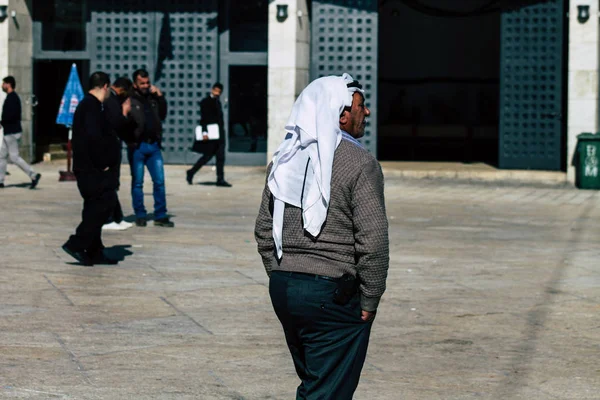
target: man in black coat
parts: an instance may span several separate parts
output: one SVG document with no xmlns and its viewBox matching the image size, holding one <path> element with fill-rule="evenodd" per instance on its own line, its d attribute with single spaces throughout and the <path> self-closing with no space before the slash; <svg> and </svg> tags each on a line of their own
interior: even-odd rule
<svg viewBox="0 0 600 400">
<path fill-rule="evenodd" d="M 82 215 L 82 220 L 76 231 L 62 247 L 64 251 L 73 257 L 86 267 L 95 264 L 116 264 L 117 260 L 112 260 L 104 255 L 101 237 L 102 226 L 114 208 L 116 200 L 116 191 L 118 184 L 114 168 L 119 168 L 120 158 L 119 138 L 115 135 L 108 122 L 103 104 L 110 95 L 109 87 L 110 83 L 109 75 L 102 72 L 94 72 L 89 79 L 89 91 L 78 105 L 73 120 L 73 169 L 77 179 L 77 186 L 84 201 Z"/>
<path fill-rule="evenodd" d="M 128 117 L 131 107 L 131 102 L 130 97 L 132 89 L 132 81 L 124 77 L 117 78 L 111 87 L 109 97 L 104 103 L 105 113 L 114 135 L 119 137 L 119 148 L 122 148 L 122 140 L 126 140 L 132 129 L 132 122 Z M 117 196 L 116 203 L 113 211 L 102 228 L 104 230 L 124 230 L 130 228 L 133 224 L 125 221 L 121 205 Z M 120 185 L 120 168 L 115 168 L 114 172 L 118 183 L 117 190 Z M 119 166 L 121 163 L 121 156 L 119 160 Z"/>
<path fill-rule="evenodd" d="M 204 153 L 191 169 L 186 171 L 186 181 L 192 186 L 194 174 L 213 157 L 216 156 L 217 178 L 216 186 L 231 187 L 232 185 L 225 181 L 224 176 L 225 148 L 225 134 L 223 113 L 221 103 L 219 99 L 223 89 L 223 85 L 219 83 L 215 83 L 212 88 L 211 93 L 204 99 L 200 102 L 200 113 L 201 115 L 200 124 L 203 134 L 203 141 L 197 152 Z M 209 140 L 208 133 L 208 125 L 217 124 L 219 131 L 219 138 L 215 140 Z"/>
</svg>

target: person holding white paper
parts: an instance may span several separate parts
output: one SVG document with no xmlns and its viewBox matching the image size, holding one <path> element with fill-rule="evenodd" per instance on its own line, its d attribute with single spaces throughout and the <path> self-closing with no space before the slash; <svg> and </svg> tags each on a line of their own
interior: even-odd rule
<svg viewBox="0 0 600 400">
<path fill-rule="evenodd" d="M 216 185 L 222 187 L 231 187 L 232 185 L 225 181 L 224 176 L 225 148 L 225 136 L 223 112 L 221 103 L 219 99 L 224 86 L 220 83 L 215 83 L 212 88 L 211 93 L 204 99 L 200 103 L 200 124 L 195 133 L 197 142 L 201 141 L 198 152 L 203 154 L 191 169 L 186 171 L 186 180 L 191 186 L 193 183 L 193 177 L 212 157 L 216 157 L 217 177 Z"/>
</svg>

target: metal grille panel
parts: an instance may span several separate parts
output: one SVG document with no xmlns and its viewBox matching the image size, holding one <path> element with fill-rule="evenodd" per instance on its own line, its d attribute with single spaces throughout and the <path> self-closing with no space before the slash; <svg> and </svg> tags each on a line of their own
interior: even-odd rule
<svg viewBox="0 0 600 400">
<path fill-rule="evenodd" d="M 377 148 L 376 132 L 377 128 L 377 94 L 378 14 L 378 6 L 375 0 L 325 0 L 312 2 L 311 80 L 324 76 L 333 75 L 340 75 L 346 71 L 363 84 L 367 105 L 372 111 L 365 134 L 361 141 L 370 152 L 376 154 Z"/>
<path fill-rule="evenodd" d="M 564 51 L 563 46 L 564 13 L 563 0 L 554 0 L 503 13 L 502 18 L 500 127 L 499 164 L 500 168 L 522 169 L 561 170 L 562 156 L 562 106 L 563 78 L 562 71 Z"/>
<path fill-rule="evenodd" d="M 152 82 L 161 88 L 167 98 L 169 109 L 163 128 L 164 160 L 168 163 L 190 163 L 198 156 L 188 151 L 193 141 L 193 131 L 199 120 L 199 102 L 209 92 L 212 85 L 217 79 L 218 55 L 217 0 L 178 0 L 166 5 L 158 1 L 130 0 L 126 4 L 116 1 L 104 2 L 102 9 L 91 11 L 90 49 L 92 70 L 101 70 L 110 74 L 112 79 L 121 76 L 130 76 L 137 67 L 149 70 Z"/>
</svg>

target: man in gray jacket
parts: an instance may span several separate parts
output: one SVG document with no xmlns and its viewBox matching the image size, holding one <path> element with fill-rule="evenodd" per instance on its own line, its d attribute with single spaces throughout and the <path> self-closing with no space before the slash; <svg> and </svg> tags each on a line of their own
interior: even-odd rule
<svg viewBox="0 0 600 400">
<path fill-rule="evenodd" d="M 287 135 L 269 167 L 255 231 L 259 252 L 270 280 L 270 295 L 276 313 L 281 323 L 301 383 L 297 391 L 297 399 L 351 399 L 356 388 L 365 359 L 372 323 L 385 287 L 389 262 L 388 227 L 384 199 L 384 181 L 379 162 L 356 140 L 364 135 L 366 119 L 370 114 L 360 84 L 346 74 L 341 77 L 326 77 L 315 80 L 302 92 L 295 104 L 286 128 Z"/>
</svg>

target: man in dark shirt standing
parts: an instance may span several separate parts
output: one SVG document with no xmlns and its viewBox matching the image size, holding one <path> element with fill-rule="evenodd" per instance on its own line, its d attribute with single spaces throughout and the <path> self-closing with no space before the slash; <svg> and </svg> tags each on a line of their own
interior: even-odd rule
<svg viewBox="0 0 600 400">
<path fill-rule="evenodd" d="M 193 185 L 193 175 L 213 157 L 216 156 L 217 179 L 216 185 L 223 187 L 231 187 L 232 185 L 225 181 L 224 176 L 225 148 L 225 138 L 224 121 L 221 103 L 219 99 L 224 86 L 220 83 L 215 83 L 209 95 L 200 102 L 200 111 L 201 117 L 200 124 L 202 128 L 203 136 L 203 141 L 202 145 L 203 155 L 190 170 L 186 171 L 186 179 L 189 185 Z M 217 123 L 219 131 L 219 138 L 216 140 L 209 140 L 207 126 Z"/>
<path fill-rule="evenodd" d="M 2 114 L 1 121 L 4 137 L 0 147 L 0 188 L 4 188 L 4 182 L 8 161 L 15 164 L 29 176 L 32 182 L 30 188 L 33 189 L 37 186 L 42 174 L 35 173 L 31 166 L 19 156 L 19 140 L 22 136 L 21 115 L 21 102 L 19 97 L 15 91 L 16 83 L 15 78 L 9 75 L 3 79 L 2 86 L 3 92 L 8 93 L 2 109 Z"/>
<path fill-rule="evenodd" d="M 147 167 L 153 181 L 154 213 L 154 225 L 164 227 L 174 227 L 174 223 L 167 216 L 164 164 L 161 151 L 162 131 L 162 122 L 167 116 L 167 103 L 163 94 L 158 88 L 150 83 L 149 73 L 141 68 L 133 73 L 133 81 L 134 91 L 131 101 L 131 111 L 130 116 L 133 123 L 132 135 L 128 142 L 128 157 L 131 169 L 132 179 L 132 198 L 134 211 L 136 215 L 136 225 L 142 227 L 147 226 L 147 213 L 144 205 L 143 192 L 144 167 Z"/>
<path fill-rule="evenodd" d="M 119 139 L 109 125 L 105 113 L 103 104 L 110 94 L 109 90 L 110 80 L 108 74 L 101 72 L 96 72 L 91 75 L 89 82 L 90 89 L 77 107 L 73 121 L 73 169 L 77 179 L 78 188 L 84 201 L 82 215 L 82 221 L 76 231 L 62 247 L 64 251 L 72 256 L 85 266 L 91 266 L 95 264 L 116 264 L 117 260 L 112 260 L 104 255 L 101 237 L 102 226 L 114 208 L 116 200 L 116 190 L 118 183 L 114 169 L 119 167 L 120 156 Z"/>
</svg>

